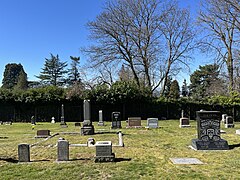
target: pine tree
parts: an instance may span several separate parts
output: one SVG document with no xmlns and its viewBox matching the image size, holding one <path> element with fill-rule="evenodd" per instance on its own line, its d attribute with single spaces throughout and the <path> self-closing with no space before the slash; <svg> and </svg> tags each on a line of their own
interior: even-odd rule
<svg viewBox="0 0 240 180">
<path fill-rule="evenodd" d="M 62 86 L 66 83 L 66 80 L 64 76 L 68 71 L 64 69 L 67 67 L 67 63 L 65 62 L 61 62 L 58 55 L 54 56 L 55 55 L 51 54 L 51 58 L 49 59 L 45 58 L 45 62 L 44 66 L 41 71 L 39 76 L 35 76 L 40 79 L 42 84 L 45 85 Z"/>
<path fill-rule="evenodd" d="M 169 97 L 174 99 L 178 99 L 179 98 L 179 94 L 180 90 L 179 85 L 177 80 L 174 80 L 171 84 L 170 88 Z"/>
<path fill-rule="evenodd" d="M 81 82 L 79 69 L 80 57 L 76 57 L 70 56 L 71 61 L 72 59 L 71 65 L 71 69 L 69 69 L 68 76 L 68 77 L 67 81 L 70 86 L 75 85 L 73 84 L 79 83 Z"/>
<path fill-rule="evenodd" d="M 188 89 L 186 81 L 186 79 L 184 79 L 182 87 L 182 96 L 184 97 L 188 96 L 189 92 L 188 94 Z"/>
</svg>

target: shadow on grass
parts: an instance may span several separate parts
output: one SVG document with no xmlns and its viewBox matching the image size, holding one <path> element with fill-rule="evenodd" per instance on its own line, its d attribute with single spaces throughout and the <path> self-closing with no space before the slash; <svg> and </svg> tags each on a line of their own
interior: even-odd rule
<svg viewBox="0 0 240 180">
<path fill-rule="evenodd" d="M 240 147 L 240 142 L 239 144 L 235 144 L 229 145 L 229 148 L 230 150 L 235 148 Z"/>
<path fill-rule="evenodd" d="M 131 161 L 131 158 L 115 158 L 115 162 L 129 161 Z"/>
<path fill-rule="evenodd" d="M 11 163 L 18 163 L 18 160 L 11 158 L 0 158 L 0 161 L 5 161 Z"/>
</svg>

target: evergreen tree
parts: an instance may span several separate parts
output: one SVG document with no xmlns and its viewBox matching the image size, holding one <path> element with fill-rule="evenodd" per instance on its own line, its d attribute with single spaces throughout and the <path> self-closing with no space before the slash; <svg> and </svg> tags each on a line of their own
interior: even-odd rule
<svg viewBox="0 0 240 180">
<path fill-rule="evenodd" d="M 42 84 L 45 85 L 63 86 L 66 82 L 66 80 L 64 76 L 68 71 L 66 70 L 65 69 L 67 65 L 67 63 L 65 62 L 61 62 L 58 55 L 54 56 L 55 55 L 51 54 L 51 58 L 49 59 L 45 58 L 45 62 L 44 66 L 41 71 L 39 76 L 35 76 L 40 79 Z"/>
<path fill-rule="evenodd" d="M 22 65 L 21 64 L 11 63 L 12 64 L 7 64 L 5 67 L 4 76 L 2 82 L 2 87 L 8 89 L 13 89 L 18 83 L 18 81 L 21 81 L 20 84 L 23 84 L 20 86 L 25 86 L 26 88 L 27 80 L 27 75 L 24 70 Z M 18 76 L 22 75 L 21 76 L 21 77 Z"/>
<path fill-rule="evenodd" d="M 220 90 L 224 89 L 223 86 L 224 83 L 222 82 L 218 76 L 219 76 L 219 66 L 215 64 L 209 64 L 211 65 L 199 66 L 199 70 L 194 71 L 194 72 L 190 77 L 191 84 L 190 85 L 190 92 L 192 97 L 197 98 L 201 98 L 212 95 L 210 93 L 216 93 L 216 87 Z M 213 88 L 214 86 L 214 90 Z"/>
<path fill-rule="evenodd" d="M 67 78 L 68 84 L 72 86 L 74 84 L 79 83 L 81 82 L 79 69 L 80 57 L 76 57 L 70 56 L 71 61 L 72 59 L 71 65 L 71 69 L 69 69 L 68 76 L 68 80 Z"/>
<path fill-rule="evenodd" d="M 174 99 L 178 99 L 180 94 L 179 92 L 180 92 L 179 84 L 177 80 L 174 80 L 171 84 L 170 88 L 169 97 Z"/>
<path fill-rule="evenodd" d="M 188 91 L 187 82 L 186 84 L 186 79 L 184 79 L 182 87 L 182 96 L 184 97 L 188 96 L 189 92 Z"/>
<path fill-rule="evenodd" d="M 27 75 L 25 72 L 21 71 L 18 77 L 18 81 L 16 85 L 15 87 L 14 85 L 14 89 L 23 90 L 27 89 L 28 88 Z"/>
</svg>

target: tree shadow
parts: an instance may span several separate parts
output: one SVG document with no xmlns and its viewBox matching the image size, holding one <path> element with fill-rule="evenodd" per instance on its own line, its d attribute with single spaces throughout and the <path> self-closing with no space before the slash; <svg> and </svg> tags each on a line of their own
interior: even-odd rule
<svg viewBox="0 0 240 180">
<path fill-rule="evenodd" d="M 129 161 L 131 161 L 131 158 L 115 158 L 115 162 Z"/>
</svg>

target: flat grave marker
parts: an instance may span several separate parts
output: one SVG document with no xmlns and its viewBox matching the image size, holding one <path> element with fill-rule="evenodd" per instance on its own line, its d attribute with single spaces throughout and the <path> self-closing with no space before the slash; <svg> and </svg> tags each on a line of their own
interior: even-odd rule
<svg viewBox="0 0 240 180">
<path fill-rule="evenodd" d="M 196 158 L 170 158 L 171 162 L 174 164 L 205 164 L 203 162 Z"/>
</svg>

